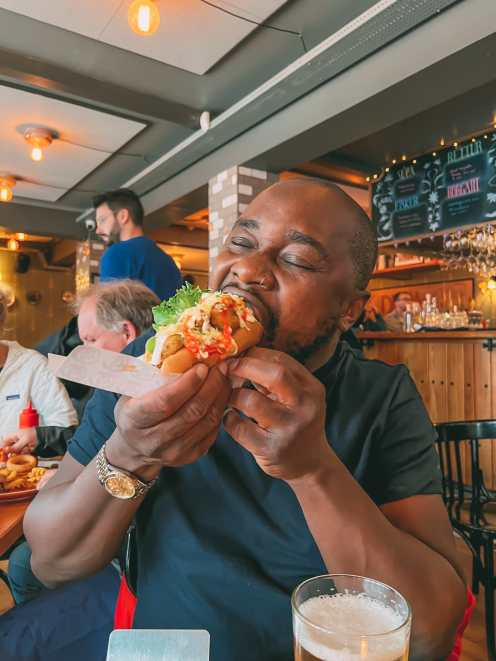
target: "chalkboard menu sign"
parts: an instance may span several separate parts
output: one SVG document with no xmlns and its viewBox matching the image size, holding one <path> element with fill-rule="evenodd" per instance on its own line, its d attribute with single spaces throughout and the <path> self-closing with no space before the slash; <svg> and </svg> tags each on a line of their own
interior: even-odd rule
<svg viewBox="0 0 496 661">
<path fill-rule="evenodd" d="M 433 233 L 496 219 L 496 131 L 473 140 L 467 141 L 433 154 L 418 157 L 415 161 L 405 161 L 390 167 L 383 177 L 372 185 L 372 215 L 377 224 L 380 241 L 410 238 L 417 235 Z"/>
</svg>

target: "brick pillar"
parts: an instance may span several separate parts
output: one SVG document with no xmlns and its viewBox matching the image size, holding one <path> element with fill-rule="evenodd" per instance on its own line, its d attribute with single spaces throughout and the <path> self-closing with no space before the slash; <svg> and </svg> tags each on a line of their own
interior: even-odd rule
<svg viewBox="0 0 496 661">
<path fill-rule="evenodd" d="M 213 269 L 215 262 L 225 239 L 237 219 L 254 197 L 278 180 L 278 175 L 261 170 L 253 169 L 242 166 L 233 166 L 227 170 L 223 171 L 209 181 L 209 221 L 210 225 L 209 238 L 209 274 Z"/>
</svg>

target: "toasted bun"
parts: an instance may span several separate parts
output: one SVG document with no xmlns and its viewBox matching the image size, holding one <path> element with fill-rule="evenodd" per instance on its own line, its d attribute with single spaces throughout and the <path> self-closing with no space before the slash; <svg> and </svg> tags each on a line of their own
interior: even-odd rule
<svg viewBox="0 0 496 661">
<path fill-rule="evenodd" d="M 179 351 L 164 359 L 160 370 L 165 374 L 180 374 L 185 372 L 198 363 L 204 363 L 210 367 L 218 363 L 222 360 L 219 356 L 211 356 L 206 359 L 198 359 L 187 349 L 183 347 Z M 259 343 L 263 335 L 263 326 L 257 321 L 254 322 L 248 322 L 245 328 L 240 328 L 233 333 L 233 338 L 237 345 L 238 349 L 236 353 L 228 357 L 230 358 L 236 356 Z"/>
</svg>

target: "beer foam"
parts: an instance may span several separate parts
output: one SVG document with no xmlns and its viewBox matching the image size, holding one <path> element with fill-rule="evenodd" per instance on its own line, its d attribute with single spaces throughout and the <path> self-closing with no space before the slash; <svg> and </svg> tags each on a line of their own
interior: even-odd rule
<svg viewBox="0 0 496 661">
<path fill-rule="evenodd" d="M 361 644 L 367 648 L 360 651 L 360 636 L 387 634 L 400 627 L 404 620 L 403 616 L 392 608 L 364 594 L 357 595 L 344 593 L 332 596 L 324 595 L 312 598 L 303 603 L 299 608 L 300 613 L 313 624 L 324 628 L 330 632 L 318 631 L 300 620 L 296 624 L 296 638 L 304 649 L 321 661 L 359 661 L 365 658 L 370 661 L 396 661 L 402 658 L 405 647 L 406 632 L 402 630 L 385 638 L 375 639 L 368 639 Z"/>
</svg>

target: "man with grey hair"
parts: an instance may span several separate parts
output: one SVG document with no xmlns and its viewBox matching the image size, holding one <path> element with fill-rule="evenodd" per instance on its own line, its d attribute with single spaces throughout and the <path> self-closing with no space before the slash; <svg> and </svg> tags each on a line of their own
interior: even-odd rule
<svg viewBox="0 0 496 661">
<path fill-rule="evenodd" d="M 127 280 L 121 280 L 95 285 L 84 291 L 78 298 L 76 302 L 76 312 L 78 316 L 78 328 L 80 337 L 84 344 L 113 351 L 120 352 L 143 332 L 151 328 L 153 319 L 152 308 L 160 302 L 157 296 L 147 287 L 139 281 Z"/>
<path fill-rule="evenodd" d="M 84 344 L 116 352 L 120 352 L 130 343 L 151 327 L 153 319 L 152 308 L 160 302 L 157 296 L 141 282 L 129 280 L 114 281 L 93 286 L 83 292 L 78 298 L 75 305 L 75 312 L 78 316 L 79 334 Z M 12 445 L 12 449 L 17 452 L 27 451 L 42 454 L 64 454 L 76 428 L 41 427 L 36 429 L 18 430 L 17 435 L 19 439 Z M 17 604 L 26 602 L 38 596 L 44 587 L 32 573 L 30 565 L 31 551 L 27 543 L 23 543 L 14 550 L 9 559 L 8 577 L 12 593 Z M 79 419 L 81 419 L 84 408 L 93 392 L 92 388 L 80 404 Z M 43 485 L 54 473 L 49 470 L 42 480 Z"/>
</svg>

